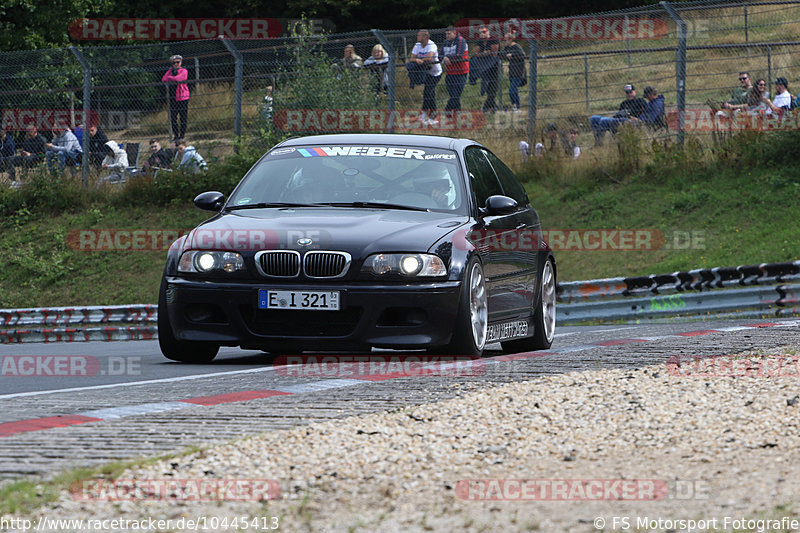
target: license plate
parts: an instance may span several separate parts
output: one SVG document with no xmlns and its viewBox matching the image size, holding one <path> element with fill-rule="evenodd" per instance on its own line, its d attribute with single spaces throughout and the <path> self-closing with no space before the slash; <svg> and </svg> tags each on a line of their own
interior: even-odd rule
<svg viewBox="0 0 800 533">
<path fill-rule="evenodd" d="M 272 290 L 260 289 L 258 295 L 258 309 L 318 310 L 340 310 L 340 291 L 304 291 L 282 290 Z"/>
</svg>

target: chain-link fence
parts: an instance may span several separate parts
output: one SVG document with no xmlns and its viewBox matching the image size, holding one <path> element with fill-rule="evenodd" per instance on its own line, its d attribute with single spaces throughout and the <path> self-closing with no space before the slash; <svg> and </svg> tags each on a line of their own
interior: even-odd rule
<svg viewBox="0 0 800 533">
<path fill-rule="evenodd" d="M 128 150 L 129 167 L 141 167 L 150 156 L 149 141 L 154 138 L 167 148 L 174 138 L 184 136 L 206 159 L 225 156 L 235 149 L 234 139 L 240 135 L 301 134 L 359 131 L 438 134 L 476 138 L 511 162 L 519 161 L 520 140 L 561 151 L 555 131 L 565 133 L 573 127 L 578 134 L 570 141 L 586 149 L 612 136 L 618 126 L 636 115 L 622 101 L 640 97 L 638 111 L 654 99 L 644 88 L 653 86 L 664 99 L 658 120 L 643 120 L 642 134 L 682 142 L 686 135 L 715 134 L 741 125 L 720 118 L 772 114 L 764 102 L 745 102 L 740 114 L 724 107 L 740 84 L 738 72 L 749 71 L 752 84 L 763 77 L 771 101 L 775 96 L 774 79 L 787 78 L 790 93 L 800 70 L 794 57 L 800 46 L 795 37 L 800 26 L 800 2 L 779 1 L 742 3 L 698 2 L 669 4 L 562 19 L 464 19 L 458 23 L 458 32 L 469 43 L 470 67 L 454 110 L 453 91 L 458 92 L 458 61 L 409 67 L 419 30 L 363 32 L 255 40 L 220 39 L 119 46 L 93 46 L 6 53 L 0 56 L 0 97 L 3 103 L 2 126 L 17 143 L 17 167 L 28 164 L 18 158 L 31 124 L 49 141 L 65 126 L 75 130 L 84 150 L 99 154 L 88 162 L 66 161 L 89 174 L 101 162 L 102 148 L 91 148 L 92 135 L 83 135 L 83 130 L 95 125 L 109 139 L 140 150 Z M 170 78 L 173 55 L 181 55 L 186 80 Z M 442 51 L 448 36 L 444 29 L 430 30 L 430 40 Z M 479 47 L 481 25 L 486 25 L 492 36 Z M 521 49 L 515 51 L 503 37 L 510 32 Z M 188 103 L 179 104 L 183 85 L 189 91 Z M 519 109 L 513 103 L 514 86 L 521 99 Z M 439 66 L 445 67 L 433 84 L 430 79 Z M 423 96 L 427 89 L 434 94 L 433 104 Z M 625 93 L 625 86 L 632 85 L 636 93 Z M 384 62 L 376 44 L 386 50 Z M 9 162 L 0 166 L 7 174 Z"/>
</svg>

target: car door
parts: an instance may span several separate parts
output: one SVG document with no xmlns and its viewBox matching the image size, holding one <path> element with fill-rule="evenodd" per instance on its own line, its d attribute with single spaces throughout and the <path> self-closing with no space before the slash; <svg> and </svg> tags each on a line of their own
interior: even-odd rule
<svg viewBox="0 0 800 533">
<path fill-rule="evenodd" d="M 531 308 L 520 286 L 519 274 L 520 266 L 513 249 L 513 242 L 519 220 L 517 212 L 506 215 L 484 215 L 476 213 L 477 224 L 471 235 L 483 263 L 486 280 L 489 316 L 490 322 L 524 313 Z M 465 149 L 465 161 L 469 175 L 470 184 L 477 208 L 484 207 L 489 196 L 504 194 L 502 186 L 492 166 L 487 158 L 487 153 L 482 147 L 472 146 Z"/>
<path fill-rule="evenodd" d="M 525 190 L 512 170 L 507 167 L 497 156 L 487 150 L 485 154 L 493 168 L 503 190 L 503 194 L 516 200 L 520 208 L 513 216 L 512 224 L 515 228 L 514 249 L 508 252 L 513 252 L 513 256 L 505 259 L 512 264 L 515 272 L 516 284 L 515 292 L 526 299 L 528 308 L 535 303 L 535 283 L 538 275 L 539 247 L 541 227 L 538 215 L 531 205 Z"/>
</svg>

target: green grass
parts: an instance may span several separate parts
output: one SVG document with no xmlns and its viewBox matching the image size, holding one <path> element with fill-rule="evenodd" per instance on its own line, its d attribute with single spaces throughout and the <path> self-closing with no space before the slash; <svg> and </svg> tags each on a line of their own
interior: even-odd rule
<svg viewBox="0 0 800 533">
<path fill-rule="evenodd" d="M 45 480 L 38 479 L 14 481 L 0 486 L 0 516 L 12 514 L 25 516 L 44 506 L 56 501 L 62 491 L 79 489 L 83 481 L 100 479 L 105 480 L 111 480 L 116 479 L 126 471 L 135 468 L 153 464 L 161 460 L 188 455 L 199 452 L 203 448 L 196 446 L 190 446 L 177 453 L 167 454 L 122 461 L 110 462 L 97 467 L 71 469 L 60 473 L 51 479 Z"/>
<path fill-rule="evenodd" d="M 794 221 L 800 219 L 800 170 L 793 160 L 800 133 L 741 134 L 711 154 L 691 140 L 683 151 L 672 145 L 648 142 L 622 131 L 617 146 L 590 151 L 579 161 L 537 158 L 519 171 L 546 230 L 592 229 L 655 230 L 654 248 L 637 251 L 556 249 L 560 281 L 663 273 L 696 268 L 797 260 L 796 242 L 800 242 L 800 228 Z M 210 215 L 195 208 L 190 200 L 205 189 L 228 192 L 259 152 L 255 151 L 217 164 L 205 176 L 182 176 L 176 173 L 156 184 L 142 179 L 119 191 L 83 191 L 75 184 L 41 180 L 18 191 L 0 190 L 0 246 L 6 254 L 0 281 L 3 308 L 154 303 L 167 250 L 89 251 L 80 249 L 80 230 L 188 230 Z M 606 161 L 602 171 L 596 160 Z"/>
</svg>

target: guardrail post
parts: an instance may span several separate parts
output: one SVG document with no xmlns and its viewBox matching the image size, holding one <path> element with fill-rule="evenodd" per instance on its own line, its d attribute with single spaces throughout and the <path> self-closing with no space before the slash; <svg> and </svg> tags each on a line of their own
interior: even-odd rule
<svg viewBox="0 0 800 533">
<path fill-rule="evenodd" d="M 528 141 L 532 151 L 535 144 L 535 136 L 538 99 L 537 91 L 538 59 L 538 41 L 531 39 L 529 47 L 529 58 L 530 62 L 529 71 L 529 96 L 528 125 L 527 131 Z"/>
<path fill-rule="evenodd" d="M 681 146 L 684 144 L 685 132 L 686 86 L 687 36 L 687 25 L 680 15 L 667 0 L 662 0 L 660 4 L 674 21 L 678 28 L 678 44 L 676 52 L 676 82 L 677 96 L 678 126 L 677 141 Z"/>
<path fill-rule="evenodd" d="M 234 116 L 234 133 L 237 138 L 241 136 L 242 99 L 243 58 L 241 53 L 228 38 L 221 38 L 224 45 L 234 58 L 235 62 L 235 76 L 234 83 L 235 87 Z M 236 144 L 235 149 L 238 153 L 238 148 Z"/>
<path fill-rule="evenodd" d="M 85 58 L 75 46 L 68 47 L 81 65 L 83 69 L 83 113 L 82 160 L 82 169 L 81 173 L 82 179 L 82 184 L 84 188 L 88 187 L 88 177 L 90 160 L 89 153 L 89 144 L 90 136 L 88 131 L 91 99 L 91 67 Z"/>
<path fill-rule="evenodd" d="M 396 62 L 395 51 L 390 42 L 380 30 L 376 29 L 372 29 L 371 31 L 378 41 L 386 50 L 389 55 L 389 61 L 387 69 L 388 80 L 387 93 L 387 108 L 388 115 L 387 133 L 394 133 L 395 102 L 396 72 Z"/>
</svg>

